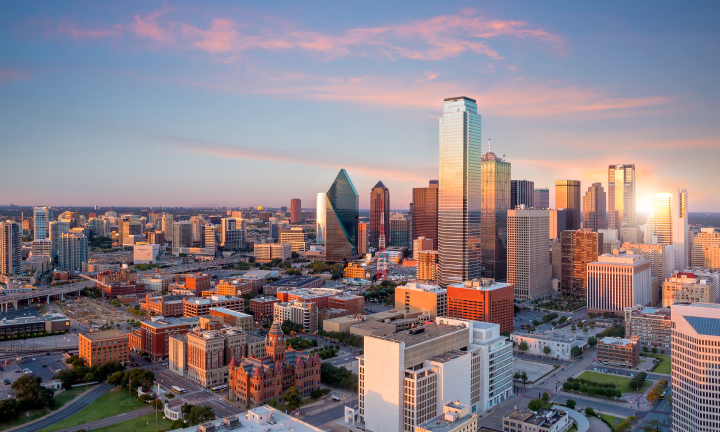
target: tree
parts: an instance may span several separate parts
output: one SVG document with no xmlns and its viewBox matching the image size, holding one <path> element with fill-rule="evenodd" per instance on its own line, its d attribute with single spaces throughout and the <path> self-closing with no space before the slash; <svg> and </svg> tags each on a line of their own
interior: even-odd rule
<svg viewBox="0 0 720 432">
<path fill-rule="evenodd" d="M 656 347 L 652 347 L 652 350 L 651 350 L 653 354 L 657 354 L 658 351 Z"/>
<path fill-rule="evenodd" d="M 583 326 L 583 331 L 584 333 L 588 333 L 589 330 L 587 326 L 585 326 L 584 328 Z"/>
<path fill-rule="evenodd" d="M 577 357 L 581 355 L 582 353 L 582 349 L 576 346 L 571 349 L 571 354 L 573 357 Z"/>
<path fill-rule="evenodd" d="M 596 415 L 593 408 L 591 407 L 586 407 L 585 410 L 586 415 L 594 416 Z"/>
<path fill-rule="evenodd" d="M 92 382 L 95 381 L 95 377 L 92 372 L 88 372 L 85 376 L 84 379 L 86 383 Z"/>
<path fill-rule="evenodd" d="M 173 421 L 170 426 L 170 430 L 172 430 L 179 429 L 184 427 L 184 421 L 183 419 L 179 419 L 174 421 Z"/>
<path fill-rule="evenodd" d="M 277 406 L 277 401 L 276 403 L 275 399 L 271 399 L 266 403 L 270 406 L 274 408 L 278 407 Z"/>
<path fill-rule="evenodd" d="M 577 329 L 575 324 L 572 324 L 571 326 L 571 330 L 574 331 L 578 330 Z"/>
<path fill-rule="evenodd" d="M 85 366 L 86 365 L 85 360 L 78 356 L 72 356 L 68 358 L 67 358 L 65 362 L 73 367 Z"/>
<path fill-rule="evenodd" d="M 660 353 L 663 355 L 665 355 L 665 351 L 663 348 Z"/>
<path fill-rule="evenodd" d="M 566 406 L 571 409 L 574 409 L 576 406 L 576 401 L 572 400 L 573 399 L 568 399 L 566 402 Z"/>
<path fill-rule="evenodd" d="M 597 338 L 593 336 L 591 336 L 588 340 L 588 345 L 592 347 L 594 347 L 597 343 Z"/>
<path fill-rule="evenodd" d="M 15 396 L 19 402 L 22 410 L 33 409 L 39 409 L 47 406 L 54 407 L 54 398 L 53 391 L 45 387 L 41 386 L 42 379 L 39 377 L 32 377 L 28 375 L 24 375 L 13 382 L 11 388 L 18 392 Z"/>
<path fill-rule="evenodd" d="M 549 346 L 546 345 L 543 349 L 544 354 L 549 355 L 551 354 L 552 350 Z"/>
<path fill-rule="evenodd" d="M 182 406 L 181 410 L 185 416 L 185 420 L 187 421 L 192 425 L 196 425 L 216 418 L 214 411 L 210 406 L 206 405 L 198 406 L 200 405 L 190 405 L 186 403 Z"/>
<path fill-rule="evenodd" d="M 523 381 L 524 385 L 528 381 L 528 377 L 526 372 L 524 370 L 521 374 L 521 380 Z"/>
<path fill-rule="evenodd" d="M 0 418 L 4 422 L 13 420 L 19 416 L 20 412 L 20 402 L 16 399 L 6 399 L 0 400 Z"/>
<path fill-rule="evenodd" d="M 152 407 L 159 410 L 162 409 L 163 409 L 164 405 L 163 402 L 159 399 L 155 399 L 151 404 Z"/>
<path fill-rule="evenodd" d="M 518 348 L 519 350 L 524 352 L 528 350 L 529 348 L 529 347 L 526 341 L 523 341 L 519 344 Z"/>
<path fill-rule="evenodd" d="M 634 376 L 629 383 L 630 388 L 631 388 L 637 391 L 641 390 L 644 384 L 647 377 L 647 373 L 643 372 L 641 372 Z"/>
<path fill-rule="evenodd" d="M 543 401 L 540 399 L 533 399 L 535 400 L 531 400 L 528 404 L 528 408 L 532 411 L 538 411 L 543 405 Z"/>
<path fill-rule="evenodd" d="M 287 404 L 291 407 L 299 407 L 302 403 L 302 398 L 296 386 L 293 386 L 288 389 L 283 398 Z"/>
<path fill-rule="evenodd" d="M 145 393 L 146 394 L 142 394 L 138 399 L 139 402 L 143 403 L 147 403 L 152 398 L 149 394 Z"/>
<path fill-rule="evenodd" d="M 545 392 L 542 394 L 542 398 L 543 402 L 549 402 L 549 394 L 546 392 Z"/>
<path fill-rule="evenodd" d="M 520 380 L 521 378 L 521 376 L 520 372 L 516 372 L 513 377 L 516 380 Z"/>
</svg>

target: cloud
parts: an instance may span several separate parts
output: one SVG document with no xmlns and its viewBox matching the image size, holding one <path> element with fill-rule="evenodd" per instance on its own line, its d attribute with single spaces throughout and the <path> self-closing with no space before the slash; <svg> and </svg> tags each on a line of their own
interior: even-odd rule
<svg viewBox="0 0 720 432">
<path fill-rule="evenodd" d="M 0 83 L 4 83 L 9 82 L 23 80 L 29 80 L 30 76 L 28 72 L 15 69 L 4 69 L 0 68 Z"/>
<path fill-rule="evenodd" d="M 163 9 L 156 11 L 150 13 L 144 17 L 137 15 L 134 16 L 135 22 L 127 26 L 127 27 L 137 35 L 140 36 L 148 37 L 157 41 L 167 43 L 174 40 L 174 32 L 175 24 L 172 22 L 166 23 L 167 28 L 162 28 L 158 23 L 158 19 L 172 9 L 163 6 Z"/>
<path fill-rule="evenodd" d="M 77 25 L 73 22 L 65 21 L 57 24 L 57 32 L 69 34 L 71 36 L 77 38 L 96 38 L 119 37 L 123 35 L 123 25 L 115 25 L 105 28 L 88 29 L 86 28 L 82 29 L 77 27 Z"/>
<path fill-rule="evenodd" d="M 436 79 L 437 77 L 438 79 L 439 74 L 435 73 L 432 73 L 428 71 L 426 71 L 425 74 L 425 78 L 420 79 L 415 81 L 415 83 L 419 83 Z"/>
</svg>

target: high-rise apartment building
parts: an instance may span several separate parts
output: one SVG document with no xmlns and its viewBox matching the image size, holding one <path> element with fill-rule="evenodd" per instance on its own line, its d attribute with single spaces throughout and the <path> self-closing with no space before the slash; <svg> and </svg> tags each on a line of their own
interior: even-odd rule
<svg viewBox="0 0 720 432">
<path fill-rule="evenodd" d="M 549 211 L 544 210 L 517 209 L 508 211 L 508 272 L 507 283 L 514 286 L 514 298 L 518 300 L 528 300 L 546 297 L 552 293 L 550 284 L 551 274 L 549 254 Z"/>
<path fill-rule="evenodd" d="M 413 240 L 412 246 L 413 254 L 413 260 L 418 260 L 417 253 L 420 251 L 435 250 L 433 241 L 431 239 L 421 236 Z"/>
<path fill-rule="evenodd" d="M 326 193 L 317 193 L 316 214 L 316 243 L 321 245 L 325 245 L 326 219 L 326 202 L 327 198 Z"/>
<path fill-rule="evenodd" d="M 82 267 L 82 263 L 88 261 L 88 240 L 85 235 L 76 233 L 64 233 L 59 237 L 57 246 L 58 254 L 58 268 L 62 271 L 80 271 Z"/>
<path fill-rule="evenodd" d="M 576 230 L 581 228 L 581 182 L 577 180 L 556 180 L 555 209 L 566 209 L 566 230 Z"/>
<path fill-rule="evenodd" d="M 410 247 L 409 239 L 408 224 L 408 220 L 401 215 L 395 214 L 390 218 L 390 240 L 389 245 L 401 247 Z"/>
<path fill-rule="evenodd" d="M 70 228 L 68 223 L 63 221 L 53 221 L 49 223 L 50 240 L 51 238 L 52 242 L 53 257 L 58 255 L 58 248 L 59 240 L 62 234 L 69 233 Z"/>
<path fill-rule="evenodd" d="M 561 233 L 561 281 L 560 289 L 565 294 L 569 294 L 585 296 L 587 291 L 587 268 L 589 263 L 597 261 L 599 256 L 603 253 L 603 234 L 582 230 L 568 231 Z"/>
<path fill-rule="evenodd" d="M 488 151 L 481 157 L 481 219 L 480 236 L 481 258 L 482 262 L 481 273 L 483 277 L 504 281 L 507 277 L 507 212 L 511 206 L 510 182 L 511 170 L 511 164 L 498 157 L 492 152 L 490 140 L 488 143 Z"/>
<path fill-rule="evenodd" d="M 245 248 L 245 230 L 242 229 L 242 222 L 235 218 L 231 217 L 221 219 L 220 232 L 220 244 L 224 250 L 237 250 Z"/>
<path fill-rule="evenodd" d="M 607 213 L 606 206 L 606 195 L 601 183 L 596 182 L 589 187 L 583 199 L 583 228 L 595 231 L 599 229 L 607 229 L 607 224 L 606 217 Z"/>
<path fill-rule="evenodd" d="M 539 209 L 550 209 L 549 202 L 549 188 L 535 188 L 534 191 L 534 208 Z"/>
<path fill-rule="evenodd" d="M 205 219 L 201 216 L 193 216 L 189 219 L 192 224 L 192 243 L 203 243 L 203 238 L 204 232 L 203 227 L 206 223 Z"/>
<path fill-rule="evenodd" d="M 10 220 L 0 222 L 0 274 L 8 275 L 13 274 L 17 274 L 21 272 L 22 258 L 22 228 L 20 224 Z"/>
<path fill-rule="evenodd" d="M 179 222 L 174 222 L 172 225 L 172 244 L 173 248 L 187 247 L 191 247 L 193 243 L 192 236 L 192 230 L 193 226 L 192 222 L 186 221 L 181 221 Z"/>
<path fill-rule="evenodd" d="M 428 283 L 409 282 L 405 285 L 398 286 L 395 291 L 395 309 L 407 312 L 421 312 L 425 311 L 429 312 L 431 320 L 439 316 L 447 316 L 447 290 L 442 288 L 437 285 Z"/>
<path fill-rule="evenodd" d="M 433 240 L 433 248 L 437 249 L 438 245 L 438 188 L 439 184 L 438 180 L 430 180 L 428 187 L 420 188 L 413 188 L 412 209 L 412 241 L 419 237 L 424 237 Z"/>
<path fill-rule="evenodd" d="M 651 306 L 653 302 L 653 279 L 651 275 L 651 263 L 639 255 L 631 255 L 621 252 L 616 255 L 606 254 L 597 257 L 595 261 L 586 264 L 587 277 L 587 304 L 588 312 L 601 314 L 607 312 L 619 315 L 624 314 L 626 308 L 636 306 Z"/>
<path fill-rule="evenodd" d="M 381 235 L 384 236 L 385 246 L 390 245 L 390 195 L 389 190 L 380 180 L 372 189 L 370 193 L 370 219 L 369 234 L 371 247 L 378 247 Z M 382 224 L 383 230 L 380 229 Z"/>
<path fill-rule="evenodd" d="M 341 169 L 326 195 L 326 221 L 325 246 L 326 262 L 340 262 L 352 257 L 357 253 L 359 208 L 359 196 L 345 169 Z"/>
<path fill-rule="evenodd" d="M 33 257 L 48 257 L 51 261 L 53 256 L 52 253 L 53 246 L 51 240 L 46 239 L 44 240 L 33 240 L 31 244 L 31 252 Z"/>
<path fill-rule="evenodd" d="M 52 219 L 52 210 L 48 207 L 34 207 L 33 211 L 34 229 L 34 239 L 45 239 L 50 238 L 50 229 L 49 224 Z"/>
<path fill-rule="evenodd" d="M 610 165 L 608 169 L 608 203 L 607 208 L 609 216 L 609 229 L 619 229 L 625 225 L 635 225 L 635 201 L 636 173 L 634 164 L 626 164 L 624 165 Z"/>
<path fill-rule="evenodd" d="M 168 213 L 163 213 L 162 217 L 161 222 L 162 231 L 166 233 L 171 235 L 173 230 L 174 218 L 172 214 Z"/>
<path fill-rule="evenodd" d="M 689 304 L 676 303 L 671 307 L 672 325 L 671 353 L 672 377 L 672 429 L 678 431 L 687 431 L 708 432 L 720 430 L 720 417 L 717 412 L 719 395 L 717 385 L 720 363 L 720 305 L 716 304 L 697 303 Z"/>
<path fill-rule="evenodd" d="M 291 218 L 290 222 L 293 223 L 298 223 L 300 222 L 302 217 L 301 214 L 302 213 L 301 208 L 301 199 L 297 198 L 291 200 Z"/>
<path fill-rule="evenodd" d="M 434 250 L 425 250 L 417 252 L 417 274 L 416 278 L 418 282 L 425 283 L 436 283 L 438 279 L 438 264 L 439 260 L 438 255 L 438 251 Z"/>
<path fill-rule="evenodd" d="M 480 276 L 480 245 L 481 193 L 480 163 L 482 155 L 481 140 L 481 117 L 477 112 L 477 105 L 475 100 L 463 96 L 444 99 L 443 116 L 440 121 L 439 178 L 438 207 L 438 246 L 440 261 L 438 276 L 439 283 L 442 287 L 452 283 L 460 283 Z"/>
<path fill-rule="evenodd" d="M 714 279 L 710 277 L 699 277 L 693 273 L 681 272 L 677 272 L 663 282 L 663 294 L 662 299 L 663 307 L 669 307 L 675 303 L 715 303 L 718 299 L 718 288 Z"/>
<path fill-rule="evenodd" d="M 510 185 L 510 209 L 516 209 L 518 205 L 523 205 L 527 208 L 534 208 L 534 182 L 526 180 L 511 180 Z"/>
<path fill-rule="evenodd" d="M 687 190 L 676 189 L 673 193 L 660 193 L 656 194 L 653 218 L 654 235 L 657 237 L 657 243 L 664 245 L 673 245 L 677 251 L 675 270 L 683 270 L 687 267 L 689 254 L 688 225 L 687 213 L 688 209 L 688 201 Z"/>
<path fill-rule="evenodd" d="M 514 290 L 512 285 L 487 278 L 482 278 L 458 284 L 447 285 L 447 316 L 469 320 L 486 322 L 498 324 L 501 332 L 512 332 L 513 328 L 514 306 L 513 308 Z"/>
<path fill-rule="evenodd" d="M 416 427 L 443 412 L 446 401 L 455 401 L 470 407 L 470 413 L 477 414 L 495 406 L 512 394 L 512 343 L 500 336 L 500 325 L 467 320 L 438 317 L 435 322 L 384 337 L 376 336 L 365 336 L 364 353 L 359 359 L 359 416 L 364 420 L 366 429 L 370 431 L 401 432 L 413 432 Z"/>
</svg>

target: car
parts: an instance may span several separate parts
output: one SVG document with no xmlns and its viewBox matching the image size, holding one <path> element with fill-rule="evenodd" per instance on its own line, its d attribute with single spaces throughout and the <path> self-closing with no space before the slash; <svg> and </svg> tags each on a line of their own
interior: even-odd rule
<svg viewBox="0 0 720 432">
<path fill-rule="evenodd" d="M 44 364 L 40 367 L 46 368 L 48 366 Z"/>
<path fill-rule="evenodd" d="M 579 356 L 579 359 L 583 359 L 583 356 Z"/>
</svg>

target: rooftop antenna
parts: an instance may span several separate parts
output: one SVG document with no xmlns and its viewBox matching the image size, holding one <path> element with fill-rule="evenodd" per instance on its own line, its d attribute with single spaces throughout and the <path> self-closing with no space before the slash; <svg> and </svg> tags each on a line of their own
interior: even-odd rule
<svg viewBox="0 0 720 432">
<path fill-rule="evenodd" d="M 492 150 L 491 139 L 488 139 L 488 151 L 489 153 L 493 151 Z"/>
</svg>

